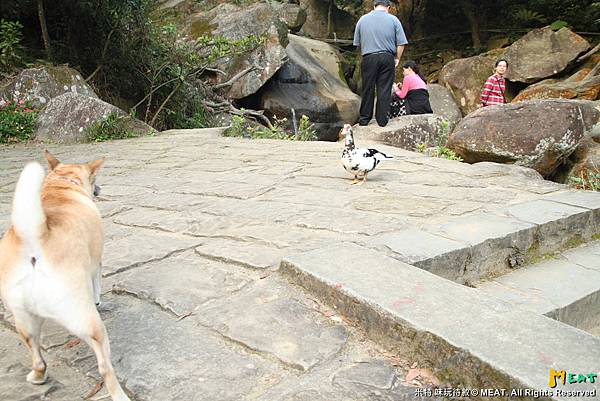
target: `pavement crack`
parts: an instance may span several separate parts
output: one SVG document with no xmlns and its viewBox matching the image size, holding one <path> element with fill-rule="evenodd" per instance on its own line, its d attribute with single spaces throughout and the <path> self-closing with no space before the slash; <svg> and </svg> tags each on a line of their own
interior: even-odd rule
<svg viewBox="0 0 600 401">
<path fill-rule="evenodd" d="M 179 249 L 172 251 L 161 257 L 152 258 L 148 260 L 134 263 L 130 265 L 122 267 L 103 275 L 103 277 L 107 278 L 117 274 L 125 272 L 143 265 L 164 260 L 172 256 L 177 255 L 186 251 L 193 249 L 202 244 L 194 244 L 194 245 L 184 248 Z"/>
</svg>

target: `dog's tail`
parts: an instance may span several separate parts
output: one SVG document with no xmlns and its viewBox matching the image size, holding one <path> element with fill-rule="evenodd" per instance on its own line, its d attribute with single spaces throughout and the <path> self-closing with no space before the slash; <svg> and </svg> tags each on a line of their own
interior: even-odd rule
<svg viewBox="0 0 600 401">
<path fill-rule="evenodd" d="M 40 164 L 36 162 L 31 162 L 26 165 L 21 174 L 17 183 L 13 203 L 12 216 L 11 216 L 13 228 L 22 240 L 29 243 L 34 243 L 43 235 L 47 228 L 46 221 L 46 216 L 42 207 L 41 196 L 41 190 L 45 175 L 44 170 Z"/>
</svg>

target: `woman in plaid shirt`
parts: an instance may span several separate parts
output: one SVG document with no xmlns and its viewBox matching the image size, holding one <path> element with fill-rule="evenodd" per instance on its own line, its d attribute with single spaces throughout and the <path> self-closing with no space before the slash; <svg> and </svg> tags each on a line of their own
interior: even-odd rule
<svg viewBox="0 0 600 401">
<path fill-rule="evenodd" d="M 495 73 L 486 80 L 481 96 L 481 102 L 482 106 L 487 106 L 507 103 L 504 95 L 505 91 L 505 80 L 503 76 L 506 72 L 508 65 L 507 60 L 503 59 L 499 59 L 495 65 Z"/>
</svg>

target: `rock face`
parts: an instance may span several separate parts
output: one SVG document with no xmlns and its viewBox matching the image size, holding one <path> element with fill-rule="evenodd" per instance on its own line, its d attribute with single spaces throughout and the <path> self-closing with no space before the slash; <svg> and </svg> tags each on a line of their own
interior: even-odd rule
<svg viewBox="0 0 600 401">
<path fill-rule="evenodd" d="M 554 171 L 576 148 L 581 139 L 590 134 L 594 126 L 600 120 L 600 112 L 594 108 L 592 102 L 563 100 L 534 100 L 519 103 L 486 107 L 478 110 L 465 117 L 458 125 L 450 137 L 447 146 L 463 157 L 466 162 L 473 163 L 483 161 L 490 161 L 504 163 L 512 163 L 534 169 L 545 177 L 549 177 Z"/>
<path fill-rule="evenodd" d="M 509 66 L 506 75 L 507 80 L 528 83 L 533 83 L 557 74 L 561 72 L 582 53 L 590 48 L 590 44 L 584 39 L 567 28 L 563 28 L 555 32 L 548 27 L 533 30 L 511 45 L 503 56 L 508 60 Z"/>
<path fill-rule="evenodd" d="M 463 115 L 465 115 L 477 109 L 480 104 L 481 91 L 484 84 L 487 79 L 493 72 L 494 65 L 497 59 L 501 57 L 504 52 L 503 48 L 472 57 L 454 60 L 445 65 L 440 72 L 438 79 L 440 83 L 451 91 L 458 103 Z"/>
<path fill-rule="evenodd" d="M 53 98 L 66 93 L 76 93 L 95 98 L 98 97 L 91 88 L 84 80 L 81 76 L 79 72 L 66 66 L 46 66 L 42 67 L 34 68 L 24 70 L 4 87 L 0 89 L 0 97 L 24 100 L 30 100 L 36 109 L 44 106 Z"/>
<path fill-rule="evenodd" d="M 233 40 L 239 40 L 251 35 L 263 38 L 261 44 L 254 50 L 246 54 L 228 57 L 219 63 L 219 69 L 226 71 L 225 75 L 219 75 L 219 82 L 226 82 L 236 75 L 253 66 L 254 68 L 232 84 L 227 91 L 228 98 L 239 99 L 254 94 L 269 79 L 273 76 L 286 60 L 285 48 L 287 44 L 287 26 L 278 16 L 278 9 L 266 3 L 255 3 L 246 8 L 242 8 L 231 4 L 222 4 L 206 13 L 199 13 L 192 16 L 191 21 L 190 35 L 195 38 L 204 35 L 220 35 Z"/>
<path fill-rule="evenodd" d="M 451 91 L 447 88 L 438 84 L 428 84 L 428 90 L 431 104 L 434 114 L 440 115 L 446 119 L 450 125 L 448 130 L 452 131 L 456 125 L 462 118 L 462 114 L 460 109 L 453 96 Z"/>
<path fill-rule="evenodd" d="M 589 178 L 590 173 L 596 175 L 600 174 L 600 143 L 596 142 L 590 138 L 586 138 L 580 142 L 579 146 L 575 152 L 577 155 L 571 158 L 574 163 L 567 175 L 579 178 Z"/>
<path fill-rule="evenodd" d="M 338 9 L 333 2 L 318 0 L 299 0 L 301 6 L 306 8 L 307 18 L 300 32 L 305 35 L 315 38 L 333 38 L 335 32 L 335 36 L 339 39 L 349 39 L 353 38 L 354 30 L 357 20 L 353 15 L 343 10 Z"/>
<path fill-rule="evenodd" d="M 300 30 L 305 23 L 307 19 L 307 14 L 306 9 L 296 4 L 286 3 L 272 3 L 271 5 L 275 8 L 276 12 L 279 17 L 287 26 L 292 32 L 296 32 Z"/>
<path fill-rule="evenodd" d="M 517 102 L 525 100 L 540 99 L 563 98 L 568 99 L 591 100 L 597 99 L 600 92 L 600 75 L 586 77 L 592 72 L 592 68 L 582 68 L 564 80 L 548 79 L 529 86 L 518 94 L 511 102 Z"/>
<path fill-rule="evenodd" d="M 339 54 L 333 47 L 323 42 L 289 34 L 289 44 L 286 49 L 289 60 L 265 86 L 258 95 L 260 99 L 260 108 L 265 110 L 275 115 L 279 118 L 283 117 L 291 118 L 291 109 L 294 108 L 298 119 L 303 114 L 307 115 L 316 126 L 320 140 L 337 140 L 337 134 L 344 123 L 352 124 L 358 120 L 360 98 L 350 90 L 340 76 Z"/>
<path fill-rule="evenodd" d="M 94 123 L 105 118 L 111 113 L 115 113 L 125 119 L 127 130 L 142 133 L 154 132 L 154 129 L 141 121 L 132 118 L 122 110 L 99 99 L 75 93 L 67 93 L 52 99 L 38 117 L 38 125 L 35 140 L 44 142 L 65 144 L 72 143 L 88 142 L 90 139 L 86 129 Z"/>
<path fill-rule="evenodd" d="M 403 116 L 391 119 L 385 127 L 380 127 L 376 124 L 371 124 L 367 126 L 359 126 L 353 127 L 356 141 L 370 140 L 401 148 L 408 150 L 416 150 L 418 145 L 424 144 L 428 147 L 445 144 L 449 131 L 449 124 L 447 120 L 440 115 L 432 114 L 423 114 L 421 115 L 411 115 Z"/>
</svg>

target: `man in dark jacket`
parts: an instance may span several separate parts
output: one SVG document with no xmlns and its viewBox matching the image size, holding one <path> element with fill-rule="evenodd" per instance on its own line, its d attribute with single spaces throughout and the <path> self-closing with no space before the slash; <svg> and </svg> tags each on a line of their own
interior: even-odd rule
<svg viewBox="0 0 600 401">
<path fill-rule="evenodd" d="M 404 46 L 408 43 L 402 26 L 398 18 L 389 14 L 390 0 L 374 0 L 374 10 L 362 16 L 357 23 L 354 35 L 354 46 L 360 46 L 363 59 L 361 64 L 362 82 L 362 96 L 359 121 L 359 125 L 367 125 L 373 116 L 373 106 L 375 98 L 375 87 L 377 91 L 377 102 L 375 116 L 377 123 L 381 126 L 385 126 L 388 121 L 388 111 L 390 106 L 392 85 L 395 75 L 395 68 L 398 64 L 404 50 Z"/>
</svg>

